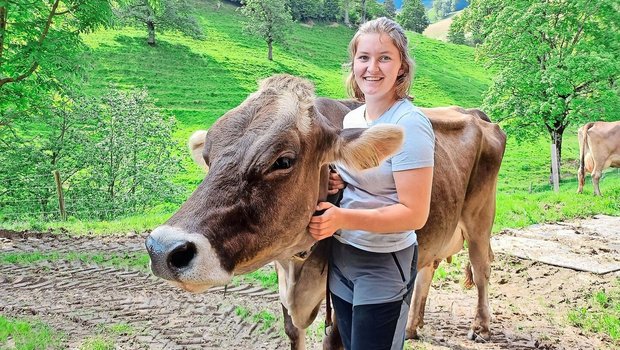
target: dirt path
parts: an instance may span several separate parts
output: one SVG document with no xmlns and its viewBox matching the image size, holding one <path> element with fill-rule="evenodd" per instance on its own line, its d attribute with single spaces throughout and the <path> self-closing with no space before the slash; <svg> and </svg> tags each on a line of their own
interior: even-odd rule
<svg viewBox="0 0 620 350">
<path fill-rule="evenodd" d="M 221 288 L 198 295 L 182 292 L 141 271 L 72 261 L 50 260 L 26 264 L 0 264 L 0 314 L 41 321 L 66 334 L 66 348 L 76 348 L 86 339 L 98 334 L 111 325 L 120 324 L 129 325 L 131 330 L 117 337 L 116 344 L 118 349 L 289 349 L 280 320 L 271 327 L 265 327 L 260 321 L 239 317 L 235 311 L 239 306 L 254 314 L 264 311 L 280 316 L 280 308 L 276 293 L 250 284 L 228 288 L 226 295 Z M 463 290 L 456 277 L 445 279 L 433 285 L 426 311 L 426 325 L 421 331 L 422 340 L 410 344 L 413 349 L 611 349 L 620 347 L 604 336 L 583 333 L 580 329 L 570 326 L 566 319 L 567 311 L 584 304 L 590 293 L 612 286 L 620 274 L 598 275 L 561 268 L 498 254 L 494 263 L 490 291 L 492 318 L 492 341 L 487 344 L 472 343 L 465 338 L 475 308 L 476 294 L 474 290 Z M 0 231 L 0 253 L 23 252 L 120 254 L 143 251 L 143 236 L 97 238 L 89 237 L 73 238 L 66 236 L 13 234 Z M 320 349 L 320 336 L 314 335 L 308 338 L 309 349 Z M 456 258 L 465 261 L 465 256 Z"/>
</svg>

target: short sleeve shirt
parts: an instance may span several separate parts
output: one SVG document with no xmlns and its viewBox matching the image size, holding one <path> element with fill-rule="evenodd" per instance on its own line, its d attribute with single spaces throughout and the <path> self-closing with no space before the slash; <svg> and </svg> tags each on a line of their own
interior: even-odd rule
<svg viewBox="0 0 620 350">
<path fill-rule="evenodd" d="M 349 170 L 338 163 L 337 169 L 343 180 L 347 183 L 341 203 L 341 207 L 353 209 L 373 209 L 399 203 L 393 172 L 434 166 L 434 153 L 435 139 L 431 123 L 425 115 L 406 98 L 398 101 L 393 105 L 376 120 L 369 125 L 365 122 L 364 113 L 366 106 L 364 105 L 348 113 L 345 117 L 343 123 L 343 128 L 366 128 L 381 124 L 394 124 L 404 127 L 404 142 L 402 148 L 391 157 L 383 161 L 378 167 L 360 171 Z M 348 244 L 367 251 L 382 253 L 399 251 L 416 243 L 417 239 L 415 231 L 409 231 L 379 234 L 361 230 L 341 230 L 333 236 L 344 244 Z"/>
</svg>

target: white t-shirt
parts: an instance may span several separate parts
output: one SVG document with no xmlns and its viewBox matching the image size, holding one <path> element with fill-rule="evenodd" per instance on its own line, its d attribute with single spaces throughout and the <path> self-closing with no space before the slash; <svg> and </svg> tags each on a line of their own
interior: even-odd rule
<svg viewBox="0 0 620 350">
<path fill-rule="evenodd" d="M 373 209 L 399 203 L 393 172 L 433 166 L 434 162 L 434 151 L 435 139 L 431 123 L 425 115 L 407 99 L 399 100 L 370 125 L 367 125 L 364 117 L 365 105 L 350 112 L 344 117 L 343 128 L 366 128 L 381 124 L 393 124 L 402 126 L 404 130 L 404 143 L 401 149 L 390 158 L 386 159 L 377 167 L 357 172 L 348 170 L 338 163 L 337 169 L 342 178 L 347 183 L 340 206 L 344 208 L 357 209 Z M 379 234 L 361 230 L 341 230 L 333 236 L 341 242 L 366 251 L 382 253 L 399 251 L 416 243 L 417 237 L 414 231 L 397 232 L 386 234 Z"/>
</svg>

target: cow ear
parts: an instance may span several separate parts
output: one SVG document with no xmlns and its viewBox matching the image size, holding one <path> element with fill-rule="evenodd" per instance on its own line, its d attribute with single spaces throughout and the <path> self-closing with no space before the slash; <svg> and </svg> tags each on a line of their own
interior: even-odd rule
<svg viewBox="0 0 620 350">
<path fill-rule="evenodd" d="M 192 157 L 196 164 L 198 164 L 206 173 L 208 170 L 208 166 L 203 156 L 203 151 L 206 140 L 207 132 L 206 130 L 198 130 L 191 135 L 188 142 L 188 146 Z"/>
<path fill-rule="evenodd" d="M 378 166 L 383 160 L 396 152 L 401 148 L 404 138 L 402 127 L 394 125 L 378 125 L 367 129 L 343 129 L 340 133 L 335 151 L 335 159 L 346 166 L 353 169 L 362 170 Z"/>
</svg>

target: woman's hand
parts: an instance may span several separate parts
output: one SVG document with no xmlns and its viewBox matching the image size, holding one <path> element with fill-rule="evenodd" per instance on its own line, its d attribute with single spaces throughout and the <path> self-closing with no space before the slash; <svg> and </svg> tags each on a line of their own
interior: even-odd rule
<svg viewBox="0 0 620 350">
<path fill-rule="evenodd" d="M 330 171 L 329 175 L 328 190 L 328 194 L 331 195 L 338 193 L 338 191 L 345 188 L 346 184 L 338 173 L 334 171 Z"/>
<path fill-rule="evenodd" d="M 322 215 L 312 217 L 308 226 L 309 232 L 314 239 L 321 240 L 332 236 L 337 230 L 341 228 L 341 222 L 342 218 L 341 213 L 341 209 L 328 202 L 321 202 L 316 207 L 316 211 L 325 210 Z"/>
</svg>

